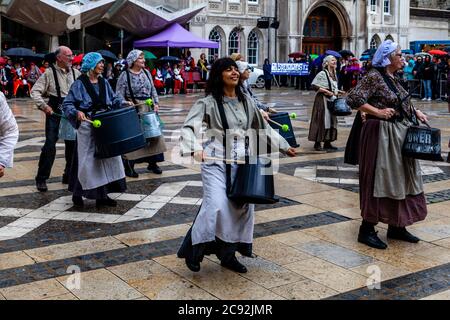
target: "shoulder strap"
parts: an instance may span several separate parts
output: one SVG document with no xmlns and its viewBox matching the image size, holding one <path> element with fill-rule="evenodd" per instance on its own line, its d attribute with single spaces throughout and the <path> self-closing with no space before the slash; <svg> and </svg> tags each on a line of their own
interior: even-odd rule
<svg viewBox="0 0 450 320">
<path fill-rule="evenodd" d="M 76 81 L 77 80 L 75 70 L 72 68 L 71 67 L 73 78 L 73 80 Z"/>
<path fill-rule="evenodd" d="M 58 99 L 62 100 L 61 99 L 61 92 L 59 83 L 57 75 L 56 69 L 53 64 L 52 66 L 51 64 L 51 68 L 53 72 L 54 82 L 55 82 L 55 86 L 57 93 Z"/>
<path fill-rule="evenodd" d="M 332 87 L 330 78 L 328 74 L 327 70 L 323 70 L 323 71 L 326 75 L 329 87 L 329 90 L 332 92 L 334 92 Z"/>
<path fill-rule="evenodd" d="M 124 71 L 126 72 L 128 88 L 130 95 L 131 98 L 133 103 L 134 103 L 136 106 L 137 102 L 135 99 L 134 93 L 131 86 L 131 79 L 129 70 Z"/>
<path fill-rule="evenodd" d="M 226 149 L 227 151 L 226 144 L 226 135 L 227 131 L 229 128 L 228 122 L 225 114 L 224 107 L 222 101 L 216 100 L 218 107 L 224 133 L 223 143 L 224 151 L 223 149 L 224 154 L 224 158 L 226 158 Z M 227 162 L 225 162 L 226 172 L 226 191 L 228 195 L 231 191 L 231 164 Z"/>
<path fill-rule="evenodd" d="M 99 95 L 96 93 L 94 88 L 87 75 L 83 74 L 78 78 L 83 84 L 85 88 L 93 103 L 93 105 L 94 109 L 98 109 L 103 106 L 106 107 L 106 92 L 104 79 L 101 76 L 99 79 Z"/>
</svg>

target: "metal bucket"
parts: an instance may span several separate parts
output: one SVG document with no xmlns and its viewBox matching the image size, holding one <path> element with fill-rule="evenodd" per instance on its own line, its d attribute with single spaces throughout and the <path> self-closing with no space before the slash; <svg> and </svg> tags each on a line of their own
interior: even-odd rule
<svg viewBox="0 0 450 320">
<path fill-rule="evenodd" d="M 156 113 L 154 112 L 148 112 L 140 115 L 140 120 L 143 132 L 146 139 L 158 137 L 162 135 L 160 124 L 160 122 Z"/>
</svg>

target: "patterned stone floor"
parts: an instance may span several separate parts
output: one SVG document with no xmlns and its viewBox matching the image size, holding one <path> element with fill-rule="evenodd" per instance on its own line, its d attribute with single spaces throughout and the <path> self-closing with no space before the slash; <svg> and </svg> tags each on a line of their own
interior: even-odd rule
<svg viewBox="0 0 450 320">
<path fill-rule="evenodd" d="M 46 299 L 59 300 L 92 299 L 268 299 L 450 299 L 450 166 L 446 163 L 423 162 L 422 167 L 429 212 L 427 219 L 409 228 L 424 241 L 414 245 L 390 240 L 388 250 L 380 251 L 369 248 L 356 242 L 359 223 L 358 168 L 343 163 L 343 150 L 353 119 L 349 117 L 339 119 L 338 151 L 331 153 L 317 153 L 306 139 L 314 93 L 275 88 L 269 93 L 257 89 L 260 99 L 273 105 L 281 111 L 296 112 L 299 118 L 293 122 L 297 141 L 300 145 L 298 158 L 280 158 L 279 171 L 275 176 L 276 191 L 281 201 L 275 205 L 257 206 L 254 239 L 255 258 L 240 258 L 250 271 L 245 274 L 238 274 L 222 268 L 214 256 L 206 258 L 199 273 L 192 273 L 184 266 L 184 261 L 176 258 L 176 252 L 202 201 L 202 184 L 198 166 L 178 161 L 176 144 L 180 126 L 194 101 L 203 95 L 199 92 L 186 96 L 162 97 L 162 117 L 166 124 L 164 134 L 169 147 L 161 176 L 149 173 L 143 164 L 138 166 L 139 179 L 129 179 L 127 193 L 111 195 L 119 202 L 118 208 L 97 210 L 91 201 L 82 212 L 72 209 L 70 194 L 60 182 L 64 161 L 64 144 L 58 144 L 57 155 L 47 194 L 37 192 L 34 183 L 39 153 L 44 140 L 43 116 L 27 99 L 11 100 L 10 105 L 20 126 L 20 141 L 16 148 L 14 168 L 6 170 L 6 176 L 0 180 L 0 299 Z M 416 100 L 416 105 L 429 113 L 432 125 L 442 129 L 442 149 L 447 153 L 450 134 L 450 116 L 445 103 L 423 103 Z M 380 237 L 386 241 L 386 224 L 378 227 Z"/>
</svg>

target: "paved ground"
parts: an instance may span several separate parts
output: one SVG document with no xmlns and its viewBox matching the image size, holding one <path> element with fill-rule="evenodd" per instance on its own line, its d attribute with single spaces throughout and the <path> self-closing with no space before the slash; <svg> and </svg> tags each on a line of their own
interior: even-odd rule
<svg viewBox="0 0 450 320">
<path fill-rule="evenodd" d="M 313 97 L 313 93 L 283 89 L 270 92 L 257 91 L 263 101 L 275 104 L 279 110 L 298 113 L 299 117 L 294 123 L 300 154 L 297 158 L 280 160 L 280 172 L 275 176 L 277 193 L 282 200 L 274 206 L 257 206 L 254 248 L 257 258 L 241 258 L 250 271 L 241 275 L 222 268 L 214 256 L 204 260 L 201 272 L 194 274 L 175 255 L 185 233 L 189 229 L 202 198 L 202 185 L 198 166 L 179 164 L 172 155 L 178 136 L 178 130 L 193 102 L 200 97 L 202 93 L 162 98 L 162 117 L 166 124 L 164 133 L 171 150 L 166 155 L 162 177 L 149 173 L 143 165 L 139 167 L 139 179 L 129 179 L 127 193 L 113 195 L 119 202 L 117 209 L 97 211 L 92 202 L 81 212 L 73 211 L 69 194 L 60 182 L 64 162 L 63 145 L 58 145 L 57 157 L 47 193 L 36 193 L 34 180 L 40 148 L 44 142 L 43 117 L 26 99 L 9 102 L 19 122 L 21 134 L 16 150 L 14 169 L 10 169 L 0 183 L 0 299 L 270 299 L 450 299 L 450 163 L 422 162 L 429 214 L 426 220 L 411 227 L 412 232 L 423 239 L 418 245 L 389 240 L 389 249 L 382 252 L 357 243 L 356 237 L 360 221 L 358 205 L 358 168 L 343 164 L 343 149 L 353 118 L 339 119 L 339 151 L 332 153 L 315 153 L 306 138 Z M 415 104 L 430 114 L 432 125 L 442 129 L 443 152 L 448 152 L 447 143 L 450 135 L 449 116 L 445 103 L 420 103 Z M 379 289 L 369 290 L 366 285 L 381 278 Z M 386 241 L 386 225 L 379 225 L 379 236 Z M 71 273 L 81 271 L 80 283 Z"/>
</svg>

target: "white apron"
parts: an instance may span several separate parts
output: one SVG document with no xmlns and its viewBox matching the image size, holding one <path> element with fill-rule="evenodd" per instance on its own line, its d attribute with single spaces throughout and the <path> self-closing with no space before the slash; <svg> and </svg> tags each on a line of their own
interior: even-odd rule
<svg viewBox="0 0 450 320">
<path fill-rule="evenodd" d="M 120 156 L 104 159 L 98 159 L 94 158 L 95 148 L 95 144 L 93 134 L 93 128 L 91 124 L 86 122 L 82 122 L 77 132 L 78 172 L 78 178 L 83 190 L 89 190 L 104 186 L 112 182 L 125 178 L 124 167 Z"/>
</svg>

